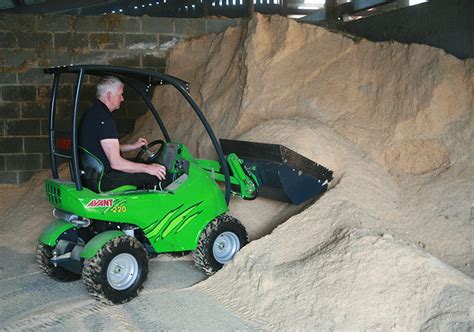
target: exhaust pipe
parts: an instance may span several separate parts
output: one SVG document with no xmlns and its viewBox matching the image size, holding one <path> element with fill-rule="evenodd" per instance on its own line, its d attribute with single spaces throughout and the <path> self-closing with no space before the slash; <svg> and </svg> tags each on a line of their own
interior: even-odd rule
<svg viewBox="0 0 474 332">
<path fill-rule="evenodd" d="M 53 211 L 53 216 L 57 219 L 63 220 L 73 224 L 74 225 L 78 227 L 85 228 L 91 225 L 91 220 L 62 210 L 55 208 Z"/>
</svg>

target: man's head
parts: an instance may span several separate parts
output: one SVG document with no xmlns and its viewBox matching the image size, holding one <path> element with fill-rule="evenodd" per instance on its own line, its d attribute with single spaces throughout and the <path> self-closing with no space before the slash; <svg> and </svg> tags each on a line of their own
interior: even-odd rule
<svg viewBox="0 0 474 332">
<path fill-rule="evenodd" d="M 97 86 L 97 98 L 104 103 L 111 112 L 112 112 L 120 108 L 121 103 L 124 101 L 123 94 L 123 89 L 124 85 L 118 78 L 111 76 L 105 76 Z"/>
</svg>

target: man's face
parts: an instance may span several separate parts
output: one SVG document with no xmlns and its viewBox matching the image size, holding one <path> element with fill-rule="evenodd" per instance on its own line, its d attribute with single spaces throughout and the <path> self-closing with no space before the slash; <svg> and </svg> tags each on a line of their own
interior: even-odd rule
<svg viewBox="0 0 474 332">
<path fill-rule="evenodd" d="M 115 93 L 109 91 L 107 94 L 109 105 L 109 109 L 111 112 L 116 110 L 120 108 L 121 103 L 124 101 L 123 94 L 123 87 L 119 87 Z"/>
</svg>

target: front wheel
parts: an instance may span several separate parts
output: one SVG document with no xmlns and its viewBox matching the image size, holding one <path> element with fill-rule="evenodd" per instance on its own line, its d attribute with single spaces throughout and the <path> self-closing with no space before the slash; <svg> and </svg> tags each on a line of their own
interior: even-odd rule
<svg viewBox="0 0 474 332">
<path fill-rule="evenodd" d="M 145 250 L 140 242 L 134 238 L 126 236 L 120 236 L 109 241 L 98 251 L 94 257 L 85 260 L 82 275 L 83 280 L 90 294 L 100 300 L 108 303 L 117 304 L 125 303 L 136 297 L 142 288 L 148 273 L 148 259 Z"/>
<path fill-rule="evenodd" d="M 37 262 L 41 270 L 47 275 L 53 279 L 58 281 L 65 282 L 75 281 L 80 279 L 82 275 L 67 270 L 60 266 L 56 266 L 51 262 L 52 254 L 54 247 L 39 242 L 37 246 L 36 253 Z"/>
<path fill-rule="evenodd" d="M 211 275 L 218 271 L 225 264 L 232 260 L 237 252 L 248 243 L 248 237 L 244 226 L 236 219 L 227 215 L 221 215 L 209 223 L 201 234 L 197 248 L 191 253 L 196 266 L 205 272 L 206 274 Z"/>
</svg>

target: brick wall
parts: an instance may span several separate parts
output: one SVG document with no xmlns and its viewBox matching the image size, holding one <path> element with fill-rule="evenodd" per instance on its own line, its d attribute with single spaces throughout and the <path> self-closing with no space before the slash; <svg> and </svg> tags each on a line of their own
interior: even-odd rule
<svg viewBox="0 0 474 332">
<path fill-rule="evenodd" d="M 0 15 L 0 183 L 21 183 L 27 180 L 37 171 L 49 168 L 48 137 L 48 119 L 51 76 L 43 74 L 43 68 L 53 66 L 68 64 L 108 64 L 164 71 L 166 52 L 178 41 L 187 37 L 223 31 L 228 27 L 240 24 L 239 19 L 180 19 L 147 17 L 103 16 L 47 16 L 25 15 Z M 126 102 L 121 111 L 113 113 L 118 125 L 119 132 L 124 135 L 133 129 L 133 120 L 145 110 L 139 107 L 138 97 L 126 91 Z M 57 106 L 59 121 L 67 122 L 72 109 L 71 101 L 74 91 L 73 81 L 61 83 Z M 88 84 L 82 93 L 81 111 L 87 108 L 95 98 L 95 82 L 85 82 Z"/>
</svg>

